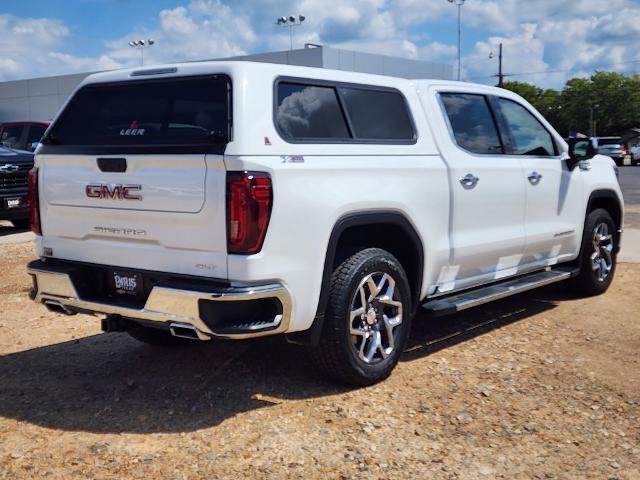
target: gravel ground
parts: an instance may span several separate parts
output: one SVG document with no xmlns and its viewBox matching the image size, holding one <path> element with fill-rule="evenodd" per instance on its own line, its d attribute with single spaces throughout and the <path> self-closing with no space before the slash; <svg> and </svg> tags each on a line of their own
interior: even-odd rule
<svg viewBox="0 0 640 480">
<path fill-rule="evenodd" d="M 558 285 L 452 316 L 435 319 L 422 316 L 415 320 L 410 346 L 390 379 L 373 387 L 355 390 L 336 387 L 315 376 L 302 349 L 274 339 L 242 343 L 214 342 L 172 350 L 155 349 L 137 343 L 125 334 L 100 334 L 97 320 L 88 316 L 60 317 L 27 300 L 29 281 L 23 266 L 32 256 L 30 244 L 1 246 L 0 317 L 0 478 L 159 478 L 163 479 L 262 478 L 599 479 L 640 479 L 640 269 L 640 265 L 620 264 L 615 283 L 605 296 L 587 299 L 572 298 Z"/>
</svg>

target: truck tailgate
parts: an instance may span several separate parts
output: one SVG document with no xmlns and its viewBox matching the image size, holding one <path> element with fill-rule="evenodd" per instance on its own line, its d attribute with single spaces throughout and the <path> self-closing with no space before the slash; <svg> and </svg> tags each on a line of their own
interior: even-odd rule
<svg viewBox="0 0 640 480">
<path fill-rule="evenodd" d="M 40 158 L 41 172 L 41 207 L 44 253 L 58 258 L 134 268 L 222 278 L 227 277 L 226 254 L 225 170 L 222 156 L 197 154 L 174 157 L 170 155 L 126 155 L 127 169 L 125 173 L 102 172 L 98 167 L 96 157 L 80 155 L 47 155 Z M 128 192 L 133 199 L 122 198 L 123 186 L 136 187 Z"/>
</svg>

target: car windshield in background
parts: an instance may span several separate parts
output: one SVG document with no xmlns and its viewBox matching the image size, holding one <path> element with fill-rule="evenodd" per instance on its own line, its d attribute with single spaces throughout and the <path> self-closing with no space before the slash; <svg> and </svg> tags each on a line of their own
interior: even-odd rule
<svg viewBox="0 0 640 480">
<path fill-rule="evenodd" d="M 45 139 L 46 144 L 79 146 L 94 145 L 98 146 L 109 145 L 199 145 L 215 143 L 225 143 L 229 141 L 230 122 L 228 94 L 229 78 L 221 76 L 144 81 L 125 83 L 90 85 L 81 89 L 72 99 Z"/>
</svg>

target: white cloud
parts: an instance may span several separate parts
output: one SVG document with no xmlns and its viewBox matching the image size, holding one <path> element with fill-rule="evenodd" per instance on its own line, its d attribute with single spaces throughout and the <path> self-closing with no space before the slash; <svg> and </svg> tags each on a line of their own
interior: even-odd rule
<svg viewBox="0 0 640 480">
<path fill-rule="evenodd" d="M 640 28 L 636 20 L 640 15 L 640 6 L 623 0 L 612 0 L 608 3 L 592 0 L 576 0 L 574 8 L 567 9 L 567 3 L 554 1 L 518 2 L 519 10 L 515 10 L 515 1 L 505 0 L 501 5 L 507 17 L 513 20 L 511 24 L 502 25 L 503 34 L 492 36 L 475 44 L 472 52 L 463 58 L 463 67 L 466 71 L 466 78 L 478 79 L 486 83 L 495 82 L 495 78 L 485 78 L 497 72 L 497 60 L 487 60 L 490 51 L 497 53 L 498 43 L 504 43 L 504 73 L 549 72 L 535 75 L 517 75 L 507 79 L 536 83 L 543 87 L 561 88 L 569 78 L 591 74 L 595 68 L 626 71 L 637 68 L 629 62 L 640 59 L 640 53 L 635 46 L 640 39 Z M 501 20 L 497 18 L 489 19 L 492 9 L 487 9 L 481 21 L 486 22 L 487 28 L 496 28 Z"/>
<path fill-rule="evenodd" d="M 439 62 L 450 62 L 453 57 L 457 55 L 457 46 L 450 44 L 446 44 L 436 41 L 434 41 L 424 46 L 419 49 L 421 59 L 429 60 Z"/>
<path fill-rule="evenodd" d="M 462 63 L 463 67 L 468 66 L 465 70 L 465 78 L 470 79 L 478 78 L 483 79 L 497 73 L 499 44 L 503 43 L 503 71 L 506 73 L 548 71 L 548 65 L 544 60 L 544 45 L 537 35 L 538 26 L 534 24 L 523 24 L 518 31 L 509 37 L 491 37 L 486 41 L 476 43 L 473 54 L 464 58 Z"/>
<path fill-rule="evenodd" d="M 127 45 L 131 39 L 153 38 L 157 44 L 144 51 L 145 64 L 223 57 L 265 51 L 289 49 L 288 29 L 275 26 L 275 17 L 292 14 L 304 14 L 307 18 L 303 25 L 293 29 L 295 48 L 306 42 L 320 43 L 336 47 L 455 64 L 457 47 L 452 43 L 457 9 L 444 0 L 262 0 L 258 9 L 254 0 L 182 0 L 177 6 L 159 11 L 137 29 L 120 38 L 105 38 L 102 52 L 94 56 L 77 56 L 69 53 L 74 31 L 59 20 L 0 15 L 0 30 L 4 35 L 0 47 L 0 80 L 5 79 L 107 69 L 139 65 L 140 54 Z M 463 69 L 466 78 L 487 77 L 497 72 L 497 59 L 487 59 L 490 51 L 497 52 L 498 43 L 504 43 L 504 68 L 506 73 L 558 70 L 568 70 L 572 72 L 512 78 L 558 87 L 572 74 L 591 71 L 597 65 L 621 63 L 620 68 L 634 69 L 634 64 L 623 63 L 640 59 L 640 51 L 636 46 L 640 40 L 640 5 L 633 0 L 469 0 L 463 7 Z M 482 38 L 472 45 L 468 38 Z"/>
<path fill-rule="evenodd" d="M 6 79 L 32 75 L 42 75 L 48 73 L 50 69 L 57 66 L 48 58 L 47 53 L 61 46 L 65 38 L 69 36 L 69 30 L 61 21 L 43 18 L 22 18 L 11 15 L 0 15 L 0 32 L 2 32 L 2 41 L 0 41 L 0 79 Z"/>
</svg>

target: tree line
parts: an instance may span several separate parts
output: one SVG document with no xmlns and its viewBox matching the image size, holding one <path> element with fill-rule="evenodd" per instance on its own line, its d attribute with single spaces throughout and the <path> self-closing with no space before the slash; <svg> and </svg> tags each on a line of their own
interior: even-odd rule
<svg viewBox="0 0 640 480">
<path fill-rule="evenodd" d="M 632 128 L 640 128 L 640 75 L 629 76 L 613 72 L 598 71 L 589 78 L 576 78 L 569 80 L 561 91 L 550 89 L 543 89 L 529 83 L 514 81 L 505 82 L 503 87 L 520 95 L 533 105 L 564 137 L 573 132 L 580 132 L 588 135 L 591 131 L 589 124 L 592 116 L 596 136 L 620 135 Z"/>
</svg>

